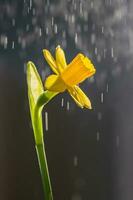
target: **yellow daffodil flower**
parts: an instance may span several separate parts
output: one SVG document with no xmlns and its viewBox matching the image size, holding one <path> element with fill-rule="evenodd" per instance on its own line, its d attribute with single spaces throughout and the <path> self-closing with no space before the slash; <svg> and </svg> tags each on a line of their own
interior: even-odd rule
<svg viewBox="0 0 133 200">
<path fill-rule="evenodd" d="M 83 82 L 86 78 L 90 77 L 94 74 L 96 70 L 91 62 L 87 57 L 80 53 L 67 65 L 64 52 L 59 45 L 58 47 L 57 45 L 56 52 L 56 56 L 55 54 L 56 59 L 54 59 L 49 51 L 45 49 L 43 51 L 44 56 L 46 60 L 55 74 L 51 75 L 46 79 L 45 84 L 45 88 L 50 91 L 57 92 L 64 92 L 66 89 L 74 100 L 77 104 L 79 106 L 82 108 L 85 107 L 91 109 L 91 103 L 89 99 L 84 93 L 78 86 L 79 83 Z"/>
<path fill-rule="evenodd" d="M 81 108 L 85 107 L 91 109 L 91 103 L 88 97 L 84 93 L 78 86 L 82 82 L 87 78 L 93 75 L 96 71 L 93 65 L 89 59 L 82 54 L 79 54 L 67 65 L 64 53 L 60 46 L 57 46 L 56 51 L 56 59 L 54 59 L 48 50 L 43 49 L 44 56 L 55 74 L 51 75 L 47 78 L 45 82 L 45 86 L 46 90 L 45 91 L 40 77 L 34 64 L 30 60 L 27 64 L 27 76 L 28 94 L 32 125 L 34 133 L 35 143 L 40 170 L 42 181 L 44 191 L 45 199 L 49 200 L 53 200 L 52 188 L 48 169 L 46 155 L 45 151 L 43 130 L 42 117 L 42 110 L 45 105 L 55 96 L 59 93 L 67 90 L 74 100 Z"/>
</svg>

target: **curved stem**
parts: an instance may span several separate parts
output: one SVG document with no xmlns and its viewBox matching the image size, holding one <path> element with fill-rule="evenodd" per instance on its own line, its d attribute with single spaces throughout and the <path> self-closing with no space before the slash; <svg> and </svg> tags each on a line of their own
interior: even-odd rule
<svg viewBox="0 0 133 200">
<path fill-rule="evenodd" d="M 36 148 L 39 165 L 42 180 L 43 188 L 44 192 L 45 200 L 53 200 L 52 189 L 49 174 L 47 162 L 46 156 L 44 143 L 43 138 L 43 133 L 42 116 L 42 110 L 45 105 L 58 93 L 46 91 L 40 95 L 34 109 L 33 122 L 34 137 L 35 137 Z"/>
</svg>

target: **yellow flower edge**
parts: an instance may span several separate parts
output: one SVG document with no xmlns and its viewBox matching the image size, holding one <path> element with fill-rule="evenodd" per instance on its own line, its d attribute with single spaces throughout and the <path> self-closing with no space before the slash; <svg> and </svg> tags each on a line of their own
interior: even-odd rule
<svg viewBox="0 0 133 200">
<path fill-rule="evenodd" d="M 50 91 L 59 92 L 63 92 L 66 90 L 68 91 L 70 95 L 74 100 L 79 107 L 84 108 L 92 109 L 91 102 L 84 92 L 80 89 L 78 85 L 85 80 L 85 79 L 90 77 L 95 74 L 96 70 L 89 58 L 80 53 L 67 65 L 65 55 L 63 50 L 59 45 L 56 47 L 55 56 L 55 60 L 49 51 L 45 49 L 43 51 L 44 56 L 51 68 L 54 73 L 47 78 L 44 84 L 45 88 Z"/>
</svg>

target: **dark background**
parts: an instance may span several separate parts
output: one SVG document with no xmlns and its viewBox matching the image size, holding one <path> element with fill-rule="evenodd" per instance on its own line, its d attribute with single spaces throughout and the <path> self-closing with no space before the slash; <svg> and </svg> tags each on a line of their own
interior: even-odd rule
<svg viewBox="0 0 133 200">
<path fill-rule="evenodd" d="M 45 123 L 45 112 L 48 112 L 49 128 L 45 133 L 45 142 L 48 162 L 54 197 L 55 200 L 133 200 L 133 95 L 133 16 L 132 12 L 133 8 L 133 0 L 127 0 L 37 0 L 10 0 L 4 1 L 0 0 L 0 200 L 28 200 L 30 199 L 35 200 L 44 199 L 39 169 L 34 144 L 33 132 L 31 126 L 27 94 L 26 74 L 25 73 L 27 60 L 32 60 L 36 65 L 42 80 L 51 73 L 42 55 L 42 49 L 47 48 L 53 53 L 59 43 L 65 51 L 68 63 L 78 52 L 82 52 L 91 58 L 97 70 L 96 75 L 83 83 L 81 87 L 90 98 L 92 102 L 93 110 L 82 110 L 76 106 L 67 93 L 61 94 L 54 98 L 46 107 L 43 113 Z M 64 102 L 63 106 L 61 105 L 62 97 Z"/>
</svg>

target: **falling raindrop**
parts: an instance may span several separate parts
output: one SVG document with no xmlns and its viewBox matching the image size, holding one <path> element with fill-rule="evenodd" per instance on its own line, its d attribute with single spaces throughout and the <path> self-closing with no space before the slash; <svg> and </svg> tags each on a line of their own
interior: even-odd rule
<svg viewBox="0 0 133 200">
<path fill-rule="evenodd" d="M 2 46 L 3 44 L 4 48 L 5 50 L 7 48 L 8 40 L 7 36 L 3 35 L 0 36 L 0 42 Z"/>
<path fill-rule="evenodd" d="M 68 14 L 65 14 L 65 21 L 68 21 Z"/>
<path fill-rule="evenodd" d="M 101 93 L 101 103 L 103 103 L 104 99 L 103 93 Z"/>
<path fill-rule="evenodd" d="M 48 112 L 45 112 L 45 130 L 48 131 Z"/>
<path fill-rule="evenodd" d="M 56 35 L 58 31 L 57 27 L 57 24 L 54 24 L 54 32 Z"/>
<path fill-rule="evenodd" d="M 14 49 L 15 48 L 14 44 L 14 40 L 12 43 L 12 49 Z"/>
<path fill-rule="evenodd" d="M 40 27 L 39 32 L 39 36 L 42 36 L 42 29 Z"/>
<path fill-rule="evenodd" d="M 67 101 L 67 111 L 71 110 L 70 109 L 70 103 L 71 102 Z"/>
<path fill-rule="evenodd" d="M 96 56 L 97 54 L 98 50 L 97 52 L 97 47 L 95 47 L 95 52 Z"/>
<path fill-rule="evenodd" d="M 78 39 L 78 37 L 76 32 L 75 37 L 75 42 L 77 45 Z"/>
<path fill-rule="evenodd" d="M 51 5 L 50 4 L 50 1 L 48 0 L 47 1 L 47 6 Z"/>
<path fill-rule="evenodd" d="M 107 49 L 104 49 L 104 58 L 106 58 Z"/>
<path fill-rule="evenodd" d="M 28 32 L 30 27 L 28 23 L 26 26 L 26 32 L 27 30 Z"/>
<path fill-rule="evenodd" d="M 109 88 L 108 83 L 106 86 L 106 91 L 108 94 Z"/>
<path fill-rule="evenodd" d="M 29 7 L 31 11 L 32 5 L 32 0 L 30 0 L 30 7 Z"/>
<path fill-rule="evenodd" d="M 12 26 L 15 26 L 15 19 L 13 17 L 12 22 Z"/>
<path fill-rule="evenodd" d="M 54 23 L 54 17 L 52 17 L 51 20 L 51 24 L 53 27 Z"/>
<path fill-rule="evenodd" d="M 83 15 L 83 6 L 81 1 L 80 4 L 80 14 Z"/>
<path fill-rule="evenodd" d="M 8 48 L 7 47 L 8 42 L 8 38 L 6 37 L 5 36 L 4 45 L 4 49 Z"/>
<path fill-rule="evenodd" d="M 75 21 L 75 17 L 76 16 L 72 15 L 71 20 L 72 23 L 76 22 Z"/>
<path fill-rule="evenodd" d="M 114 55 L 114 50 L 115 49 L 111 48 L 111 56 L 113 59 Z"/>
<path fill-rule="evenodd" d="M 64 98 L 62 98 L 61 101 L 61 107 L 64 107 Z"/>
<path fill-rule="evenodd" d="M 95 2 L 91 1 L 91 8 L 95 7 L 94 6 L 94 3 Z"/>
<path fill-rule="evenodd" d="M 104 33 L 104 27 L 102 25 L 102 33 Z"/>
<path fill-rule="evenodd" d="M 46 27 L 46 33 L 48 36 L 49 31 L 48 27 Z"/>
</svg>

